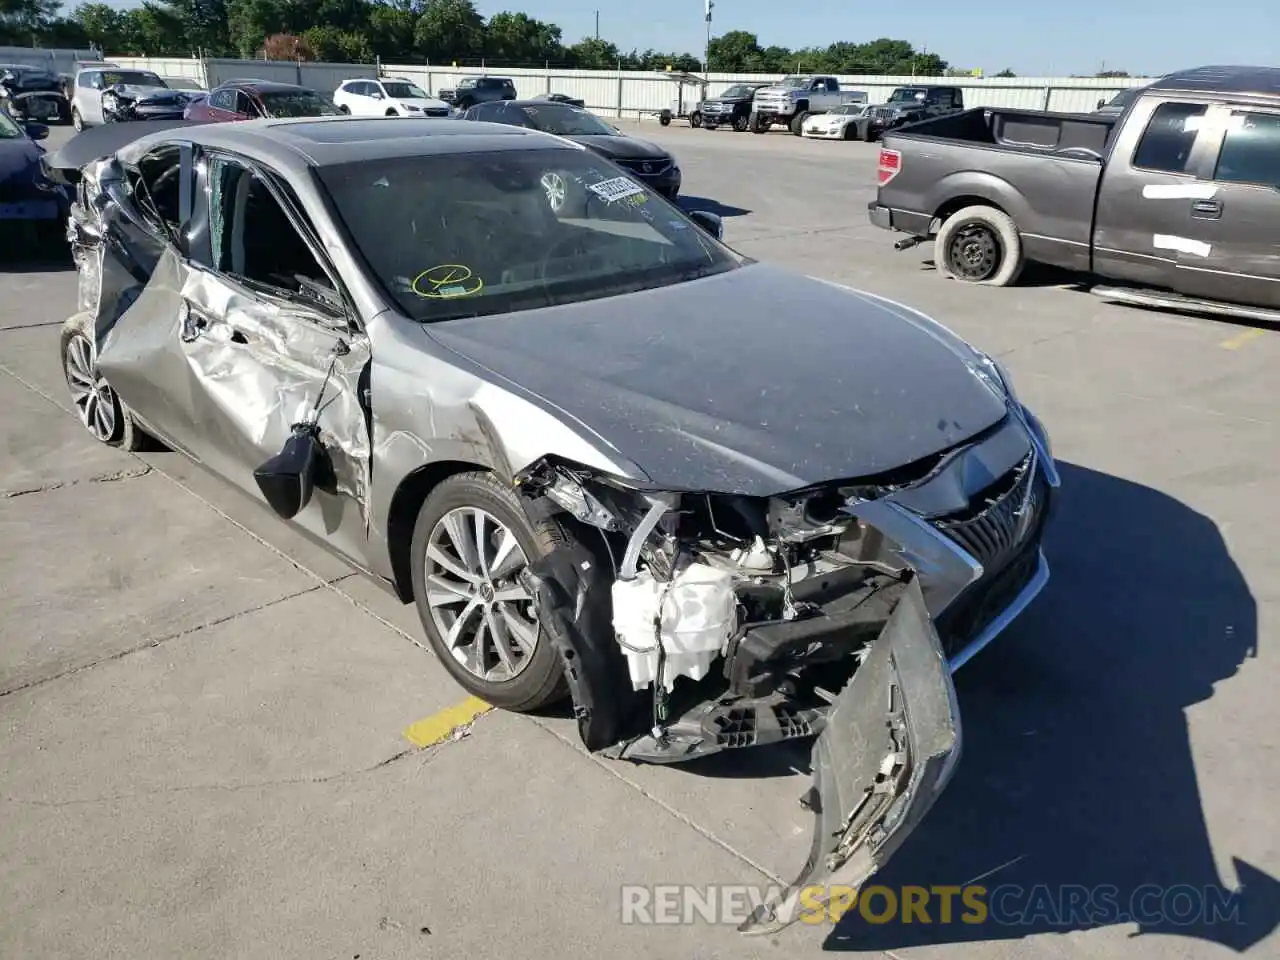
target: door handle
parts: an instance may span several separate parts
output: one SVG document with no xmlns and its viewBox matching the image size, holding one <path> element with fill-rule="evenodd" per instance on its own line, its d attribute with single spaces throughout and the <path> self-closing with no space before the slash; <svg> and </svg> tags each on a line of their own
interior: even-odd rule
<svg viewBox="0 0 1280 960">
<path fill-rule="evenodd" d="M 184 299 L 181 304 L 179 317 L 180 333 L 180 339 L 185 343 L 190 343 L 196 340 L 208 330 L 211 324 L 211 318 L 200 310 L 192 306 L 190 302 Z"/>
<path fill-rule="evenodd" d="M 1218 219 L 1221 217 L 1223 206 L 1221 201 L 1217 200 L 1197 200 L 1192 205 L 1192 218 L 1197 219 Z"/>
</svg>

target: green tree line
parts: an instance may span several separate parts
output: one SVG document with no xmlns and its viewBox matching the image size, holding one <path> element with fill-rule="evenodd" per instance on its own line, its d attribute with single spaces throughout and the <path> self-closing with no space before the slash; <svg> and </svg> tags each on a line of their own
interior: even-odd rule
<svg viewBox="0 0 1280 960">
<path fill-rule="evenodd" d="M 83 3 L 64 15 L 57 0 L 0 0 L 0 44 L 82 48 L 94 45 L 108 55 L 267 57 L 344 62 L 371 62 L 376 56 L 385 61 L 498 66 L 544 66 L 609 69 L 700 71 L 702 57 L 680 52 L 623 50 L 614 42 L 592 37 L 568 44 L 559 26 L 518 12 L 500 12 L 485 20 L 471 0 L 144 0 L 139 6 L 122 9 L 100 2 Z M 949 65 L 936 54 L 917 51 L 908 42 L 883 38 L 861 43 L 845 42 L 797 50 L 760 44 L 754 33 L 731 31 L 713 39 L 708 52 L 712 72 L 803 72 L 942 75 Z"/>
</svg>

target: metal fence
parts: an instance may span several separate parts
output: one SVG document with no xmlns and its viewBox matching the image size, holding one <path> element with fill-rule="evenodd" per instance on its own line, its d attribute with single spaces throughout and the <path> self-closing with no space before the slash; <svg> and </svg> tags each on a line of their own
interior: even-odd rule
<svg viewBox="0 0 1280 960">
<path fill-rule="evenodd" d="M 660 72 L 542 69 L 461 68 L 395 64 L 340 64 L 250 60 L 111 57 L 111 62 L 153 70 L 160 75 L 193 79 L 209 87 L 232 78 L 280 79 L 329 93 L 344 79 L 378 75 L 405 77 L 432 94 L 455 86 L 464 77 L 485 75 L 511 77 L 521 98 L 557 92 L 583 99 L 591 110 L 619 117 L 646 116 L 671 106 L 681 92 L 675 76 Z M 896 86 L 924 83 L 961 87 L 966 105 L 1085 112 L 1124 89 L 1149 83 L 1155 78 L 928 78 L 904 76 L 850 76 L 838 77 L 843 85 L 867 92 L 870 103 L 883 102 Z M 713 96 L 735 83 L 780 80 L 783 74 L 735 74 L 710 73 L 707 94 Z M 684 103 L 700 96 L 697 85 L 684 87 Z"/>
<path fill-rule="evenodd" d="M 9 64 L 41 67 L 55 74 L 74 74 L 78 61 L 100 61 L 102 57 L 101 51 L 94 49 L 79 50 L 5 46 L 0 46 L 0 64 Z"/>
</svg>

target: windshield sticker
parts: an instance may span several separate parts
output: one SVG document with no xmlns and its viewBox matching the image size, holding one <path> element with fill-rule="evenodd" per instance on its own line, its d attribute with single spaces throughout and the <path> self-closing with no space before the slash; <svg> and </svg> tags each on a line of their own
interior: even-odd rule
<svg viewBox="0 0 1280 960">
<path fill-rule="evenodd" d="M 608 203 L 613 203 L 629 197 L 644 196 L 643 189 L 634 181 L 627 177 L 618 177 L 587 186 L 586 188 Z"/>
<path fill-rule="evenodd" d="M 412 282 L 411 289 L 416 296 L 426 299 L 448 299 L 473 295 L 483 290 L 483 280 L 473 274 L 470 268 L 459 264 L 441 264 L 424 271 L 417 275 Z"/>
</svg>

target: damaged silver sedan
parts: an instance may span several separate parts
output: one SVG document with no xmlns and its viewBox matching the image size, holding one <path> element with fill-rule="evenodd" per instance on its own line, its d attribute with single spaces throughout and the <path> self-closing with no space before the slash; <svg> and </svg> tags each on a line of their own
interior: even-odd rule
<svg viewBox="0 0 1280 960">
<path fill-rule="evenodd" d="M 923 315 L 892 302 L 754 262 L 723 245 L 716 217 L 686 214 L 587 149 L 555 137 L 510 126 L 345 118 L 174 127 L 59 164 L 78 192 L 70 232 L 80 276 L 80 307 L 61 337 L 66 380 L 85 425 L 100 441 L 133 449 L 154 438 L 200 462 L 417 606 L 429 644 L 462 687 L 497 706 L 525 712 L 569 699 L 586 748 L 631 761 L 674 763 L 721 751 L 814 736 L 814 846 L 795 887 L 744 925 L 755 933 L 787 924 L 802 886 L 862 883 L 892 854 L 948 782 L 960 753 L 960 722 L 950 674 L 991 641 L 1040 591 L 1049 575 L 1039 544 L 1058 480 L 1047 437 L 998 364 Z"/>
</svg>

